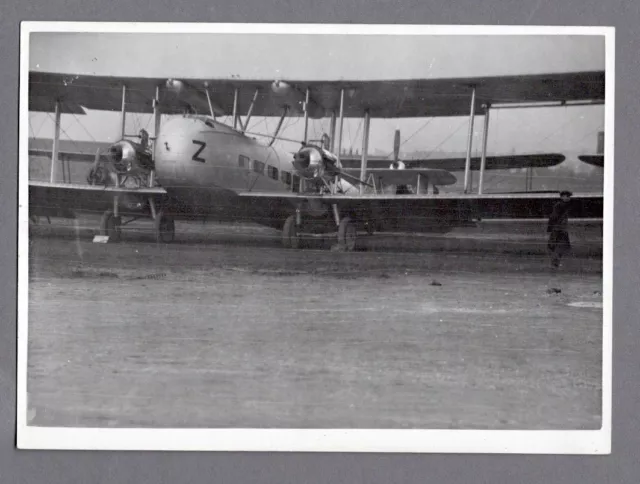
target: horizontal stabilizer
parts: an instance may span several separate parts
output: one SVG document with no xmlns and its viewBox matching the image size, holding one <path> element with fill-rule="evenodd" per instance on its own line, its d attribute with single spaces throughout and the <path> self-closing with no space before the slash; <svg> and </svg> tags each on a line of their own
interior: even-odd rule
<svg viewBox="0 0 640 484">
<path fill-rule="evenodd" d="M 58 152 L 59 159 L 63 160 L 83 162 L 95 162 L 95 153 L 93 154 L 70 151 L 67 152 L 62 151 Z M 43 150 L 29 149 L 29 156 L 40 156 L 50 158 L 52 154 L 50 150 Z"/>
<path fill-rule="evenodd" d="M 591 165 L 599 167 L 603 167 L 604 165 L 604 155 L 582 155 L 578 156 L 579 160 Z"/>
<path fill-rule="evenodd" d="M 430 183 L 434 185 L 443 186 L 452 185 L 457 182 L 457 178 L 452 174 L 446 170 L 434 169 L 392 169 L 375 168 L 366 170 L 368 175 L 373 175 L 376 180 L 389 185 L 408 185 L 417 184 L 418 175 L 420 175 L 422 184 Z"/>
<path fill-rule="evenodd" d="M 95 151 L 106 152 L 112 144 L 107 142 L 85 141 L 80 141 L 65 139 L 60 139 L 58 147 L 59 158 L 72 161 L 78 161 L 95 162 Z M 50 158 L 52 154 L 53 139 L 44 138 L 33 138 L 29 137 L 29 156 L 42 156 Z"/>
<path fill-rule="evenodd" d="M 541 168 L 553 166 L 560 164 L 566 159 L 564 155 L 551 153 L 552 154 L 532 154 L 516 155 L 486 156 L 486 162 L 485 169 L 490 170 L 504 169 Z M 415 169 L 440 169 L 450 171 L 464 171 L 466 160 L 463 156 L 453 158 L 404 159 L 405 167 Z M 392 160 L 371 157 L 367 162 L 367 166 L 371 168 L 388 168 Z M 350 157 L 340 159 L 344 167 L 355 168 L 360 166 L 360 158 Z M 481 161 L 481 157 L 471 157 L 471 170 L 480 170 Z"/>
</svg>

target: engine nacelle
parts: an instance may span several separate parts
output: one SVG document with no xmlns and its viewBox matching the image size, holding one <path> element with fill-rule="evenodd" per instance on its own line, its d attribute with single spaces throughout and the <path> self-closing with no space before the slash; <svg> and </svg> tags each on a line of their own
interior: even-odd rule
<svg viewBox="0 0 640 484">
<path fill-rule="evenodd" d="M 294 156 L 293 164 L 299 175 L 307 179 L 320 178 L 328 171 L 330 172 L 332 168 L 336 166 L 336 159 L 331 153 L 314 146 L 307 146 L 300 149 Z"/>
<path fill-rule="evenodd" d="M 108 151 L 108 158 L 117 173 L 122 174 L 136 173 L 143 172 L 147 172 L 153 169 L 153 160 L 150 154 L 139 144 L 126 140 L 121 140 L 110 147 Z"/>
</svg>

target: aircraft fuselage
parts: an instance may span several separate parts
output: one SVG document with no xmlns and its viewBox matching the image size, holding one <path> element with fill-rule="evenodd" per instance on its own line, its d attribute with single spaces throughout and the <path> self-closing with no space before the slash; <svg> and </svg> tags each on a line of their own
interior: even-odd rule
<svg viewBox="0 0 640 484">
<path fill-rule="evenodd" d="M 169 193 L 168 211 L 180 218 L 209 218 L 219 220 L 252 220 L 269 226 L 280 227 L 284 218 L 295 209 L 288 203 L 275 201 L 263 201 L 259 203 L 237 196 L 241 193 L 251 191 L 279 193 L 299 190 L 299 178 L 293 165 L 293 155 L 275 147 L 265 145 L 226 125 L 203 116 L 173 117 L 165 123 L 156 141 L 155 162 L 157 180 Z M 327 207 L 307 207 L 306 212 L 316 217 L 326 215 Z"/>
</svg>

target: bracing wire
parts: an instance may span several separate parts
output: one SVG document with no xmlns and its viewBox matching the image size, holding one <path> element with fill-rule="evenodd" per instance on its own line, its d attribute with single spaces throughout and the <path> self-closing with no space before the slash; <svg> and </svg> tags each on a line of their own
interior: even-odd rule
<svg viewBox="0 0 640 484">
<path fill-rule="evenodd" d="M 72 114 L 75 119 L 77 123 L 89 136 L 93 141 L 97 141 L 93 136 L 80 121 L 77 117 L 75 113 L 72 113 Z"/>
<path fill-rule="evenodd" d="M 440 143 L 429 152 L 428 153 L 425 158 L 428 158 L 435 152 L 445 143 L 450 139 L 464 126 L 469 122 L 466 118 L 455 130 Z"/>
</svg>

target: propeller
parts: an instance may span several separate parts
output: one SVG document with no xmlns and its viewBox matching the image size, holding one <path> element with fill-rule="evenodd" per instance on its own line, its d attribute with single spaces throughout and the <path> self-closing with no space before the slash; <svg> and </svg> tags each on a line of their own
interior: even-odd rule
<svg viewBox="0 0 640 484">
<path fill-rule="evenodd" d="M 400 161 L 399 156 L 401 140 L 400 130 L 396 128 L 394 137 L 393 156 L 393 162 L 392 167 L 395 169 L 405 169 L 404 163 Z"/>
<path fill-rule="evenodd" d="M 370 186 L 367 182 L 361 180 L 357 177 L 346 172 L 337 164 L 337 157 L 331 153 L 318 146 L 310 145 L 305 145 L 299 151 L 293 154 L 293 162 L 294 166 L 299 173 L 306 178 L 322 178 L 326 174 L 332 176 L 337 176 L 354 183 Z"/>
<path fill-rule="evenodd" d="M 95 155 L 93 164 L 91 168 L 87 177 L 87 182 L 91 185 L 104 185 L 106 186 L 110 184 L 110 172 L 108 167 L 104 166 L 100 163 L 102 156 L 107 154 L 109 152 L 104 152 L 98 148 Z"/>
</svg>

